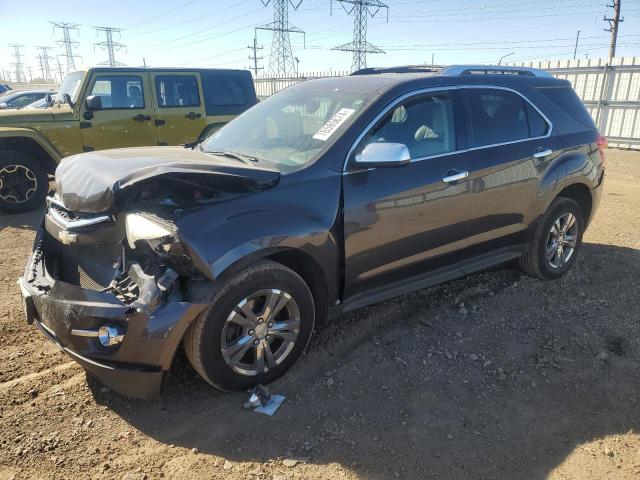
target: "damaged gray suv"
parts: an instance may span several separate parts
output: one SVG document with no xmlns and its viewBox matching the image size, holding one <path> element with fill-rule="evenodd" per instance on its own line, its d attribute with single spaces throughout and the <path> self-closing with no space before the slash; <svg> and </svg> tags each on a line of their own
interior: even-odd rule
<svg viewBox="0 0 640 480">
<path fill-rule="evenodd" d="M 533 69 L 460 66 L 429 73 L 416 68 L 371 69 L 346 77 L 308 81 L 279 92 L 238 117 L 207 140 L 196 146 L 136 148 L 92 152 L 64 159 L 56 171 L 56 191 L 51 196 L 24 275 L 20 280 L 26 317 L 102 383 L 122 394 L 143 399 L 157 395 L 181 343 L 193 367 L 208 383 L 223 389 L 242 389 L 273 380 L 284 374 L 304 351 L 315 325 L 342 313 L 517 258 L 525 272 L 542 279 L 557 279 L 575 263 L 584 233 L 602 194 L 605 141 L 568 83 Z"/>
</svg>

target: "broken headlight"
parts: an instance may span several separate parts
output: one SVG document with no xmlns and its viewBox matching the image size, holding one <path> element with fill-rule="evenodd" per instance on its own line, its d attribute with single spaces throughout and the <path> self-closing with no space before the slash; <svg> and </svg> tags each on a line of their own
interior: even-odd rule
<svg viewBox="0 0 640 480">
<path fill-rule="evenodd" d="M 126 215 L 125 223 L 125 230 L 128 244 L 133 250 L 135 247 L 135 242 L 139 240 L 149 240 L 160 239 L 173 236 L 173 232 L 159 221 L 142 214 L 133 213 Z"/>
</svg>

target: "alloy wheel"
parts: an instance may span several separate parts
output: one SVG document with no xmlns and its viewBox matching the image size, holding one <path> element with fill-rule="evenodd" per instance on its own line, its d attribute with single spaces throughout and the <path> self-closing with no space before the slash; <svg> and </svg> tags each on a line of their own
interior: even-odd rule
<svg viewBox="0 0 640 480">
<path fill-rule="evenodd" d="M 275 289 L 265 289 L 253 293 L 238 303 L 227 318 L 222 331 L 221 350 L 224 361 L 232 370 L 242 375 L 251 376 L 265 373 L 281 364 L 291 352 L 298 338 L 300 330 L 300 310 L 297 303 L 289 293 Z"/>
<path fill-rule="evenodd" d="M 571 213 L 564 213 L 551 226 L 547 239 L 545 251 L 547 260 L 550 266 L 555 269 L 561 268 L 569 262 L 575 251 L 577 244 L 579 232 L 577 218 Z"/>
<path fill-rule="evenodd" d="M 17 204 L 26 202 L 34 196 L 38 187 L 37 179 L 34 172 L 29 168 L 23 165 L 12 164 L 6 166 L 0 170 L 0 199 L 8 203 Z"/>
</svg>

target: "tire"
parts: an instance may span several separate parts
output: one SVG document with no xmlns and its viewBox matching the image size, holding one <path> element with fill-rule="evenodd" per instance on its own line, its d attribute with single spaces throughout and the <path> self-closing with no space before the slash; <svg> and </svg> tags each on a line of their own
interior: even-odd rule
<svg viewBox="0 0 640 480">
<path fill-rule="evenodd" d="M 312 294 L 303 279 L 289 268 L 272 261 L 262 261 L 235 274 L 224 282 L 216 292 L 209 308 L 202 313 L 187 330 L 184 340 L 186 354 L 193 367 L 205 381 L 222 390 L 243 390 L 255 385 L 269 383 L 283 375 L 295 362 L 306 348 L 312 333 L 315 321 L 315 308 Z M 273 299 L 275 315 L 268 315 L 266 307 L 267 298 Z M 295 313 L 301 320 L 295 333 Z M 263 357 L 262 371 L 258 357 Z M 295 341 L 290 343 L 296 333 Z M 289 324 L 292 328 L 284 329 Z"/>
<path fill-rule="evenodd" d="M 38 159 L 28 153 L 16 150 L 1 150 L 0 155 L 0 212 L 9 213 L 20 213 L 30 211 L 38 208 L 43 204 L 49 189 L 49 181 L 47 171 Z"/>
<path fill-rule="evenodd" d="M 546 280 L 551 280 L 559 278 L 569 270 L 575 261 L 581 248 L 583 234 L 585 227 L 583 211 L 577 202 L 571 199 L 563 197 L 557 197 L 551 204 L 538 223 L 534 232 L 532 241 L 527 251 L 519 260 L 520 266 L 523 271 L 533 277 Z M 552 228 L 556 223 L 556 232 L 558 224 L 561 232 L 566 226 L 565 220 L 572 225 L 565 233 L 559 236 L 552 232 Z M 562 254 L 557 247 L 559 243 L 562 248 Z M 572 215 L 574 222 L 570 223 Z M 568 249 L 572 249 L 570 255 Z"/>
</svg>

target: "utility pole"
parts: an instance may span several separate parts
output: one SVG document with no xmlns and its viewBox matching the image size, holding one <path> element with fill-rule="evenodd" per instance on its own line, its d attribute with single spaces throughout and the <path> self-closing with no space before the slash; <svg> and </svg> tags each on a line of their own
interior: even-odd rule
<svg viewBox="0 0 640 480">
<path fill-rule="evenodd" d="M 575 44 L 573 57 L 574 61 L 576 58 L 578 46 L 579 39 L 580 33 L 582 31 L 578 30 L 577 32 Z"/>
<path fill-rule="evenodd" d="M 60 83 L 62 83 L 64 79 L 64 76 L 61 62 L 59 56 L 56 59 L 57 63 L 58 71 L 60 79 Z"/>
<path fill-rule="evenodd" d="M 26 67 L 29 74 L 29 81 L 30 83 L 33 79 L 32 70 L 31 66 L 28 66 Z"/>
<path fill-rule="evenodd" d="M 24 71 L 22 63 L 22 56 L 20 49 L 24 47 L 23 45 L 15 44 L 10 44 L 9 47 L 14 49 L 13 55 L 15 60 L 13 64 L 14 69 L 15 81 L 17 83 L 26 83 L 26 78 L 24 74 Z"/>
<path fill-rule="evenodd" d="M 294 61 L 294 57 L 292 52 L 289 33 L 300 33 L 304 35 L 304 31 L 289 23 L 289 5 L 296 11 L 302 2 L 302 0 L 298 0 L 296 4 L 293 0 L 261 0 L 265 7 L 271 3 L 273 7 L 273 22 L 256 28 L 256 30 L 268 30 L 273 32 L 271 52 L 269 62 L 269 70 L 271 74 L 281 77 L 285 77 L 293 74 L 295 70 Z"/>
<path fill-rule="evenodd" d="M 619 24 L 625 20 L 620 18 L 621 8 L 621 0 L 613 0 L 613 5 L 608 5 L 609 7 L 614 9 L 614 14 L 613 18 L 604 17 L 603 20 L 609 22 L 609 28 L 605 29 L 605 31 L 611 32 L 611 37 L 609 53 L 609 60 L 611 61 L 615 56 Z"/>
<path fill-rule="evenodd" d="M 107 65 L 111 67 L 123 66 L 124 64 L 115 60 L 115 52 L 123 48 L 127 49 L 125 45 L 113 41 L 113 34 L 116 33 L 120 34 L 122 30 L 121 28 L 105 27 L 94 27 L 98 35 L 101 33 L 105 33 L 106 41 L 95 43 L 93 47 L 97 46 L 103 49 L 106 49 L 108 53 L 108 60 L 99 64 L 102 65 Z"/>
<path fill-rule="evenodd" d="M 263 46 L 257 47 L 257 39 L 254 34 L 253 46 L 248 46 L 247 48 L 253 51 L 253 56 L 249 56 L 248 58 L 253 61 L 254 78 L 258 78 L 258 71 L 263 69 L 263 67 L 258 67 L 258 61 L 263 59 L 263 57 L 257 57 L 257 50 L 262 50 Z"/>
<path fill-rule="evenodd" d="M 63 38 L 58 40 L 57 44 L 64 47 L 65 52 L 62 56 L 66 58 L 66 74 L 76 70 L 75 58 L 82 58 L 73 54 L 73 48 L 78 48 L 79 42 L 71 40 L 70 32 L 74 30 L 78 35 L 79 31 L 78 28 L 79 24 L 68 23 L 64 22 L 50 22 L 53 26 L 53 30 L 55 34 L 56 28 L 62 30 Z"/>
<path fill-rule="evenodd" d="M 349 15 L 353 13 L 354 19 L 353 39 L 352 42 L 335 47 L 331 50 L 346 51 L 353 52 L 352 71 L 356 71 L 367 67 L 367 54 L 370 53 L 376 54 L 385 52 L 367 41 L 367 26 L 368 16 L 374 17 L 382 9 L 386 9 L 388 22 L 388 13 L 389 7 L 379 0 L 336 0 Z M 331 14 L 332 13 L 333 0 L 330 2 Z M 350 7 L 345 6 L 350 4 Z"/>
<path fill-rule="evenodd" d="M 39 50 L 38 57 L 40 63 L 40 67 L 42 74 L 42 76 L 45 82 L 51 82 L 52 78 L 49 62 L 53 57 L 50 57 L 48 52 L 52 47 L 40 46 L 34 47 Z"/>
</svg>

